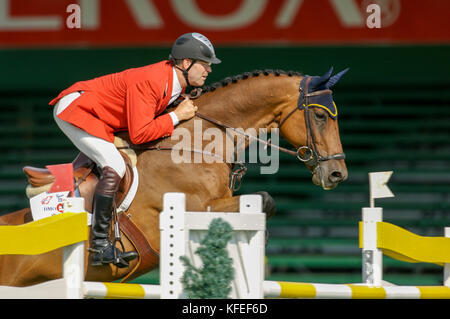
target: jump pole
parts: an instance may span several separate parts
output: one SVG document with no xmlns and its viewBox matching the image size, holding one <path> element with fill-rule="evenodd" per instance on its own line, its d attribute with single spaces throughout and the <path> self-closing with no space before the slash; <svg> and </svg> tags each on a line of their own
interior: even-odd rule
<svg viewBox="0 0 450 319">
<path fill-rule="evenodd" d="M 394 195 L 386 185 L 393 171 L 388 171 L 386 172 L 373 172 L 369 173 L 370 195 L 370 207 L 362 207 L 362 225 L 363 229 L 362 248 L 362 282 L 370 286 L 382 286 L 383 274 L 383 253 L 377 246 L 377 222 L 383 222 L 383 211 L 381 207 L 375 207 L 375 198 L 395 197 Z"/>
<path fill-rule="evenodd" d="M 447 264 L 444 264 L 444 270 L 443 285 L 447 287 L 450 287 L 450 265 L 449 263 L 445 263 Z M 450 227 L 445 227 L 444 230 L 444 236 L 448 238 L 450 237 Z"/>
</svg>

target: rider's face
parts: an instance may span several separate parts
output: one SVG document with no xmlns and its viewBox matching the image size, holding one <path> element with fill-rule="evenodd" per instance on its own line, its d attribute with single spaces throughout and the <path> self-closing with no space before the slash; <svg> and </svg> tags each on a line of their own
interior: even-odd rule
<svg viewBox="0 0 450 319">
<path fill-rule="evenodd" d="M 194 64 L 190 69 L 188 73 L 189 75 L 189 81 L 192 86 L 202 86 L 210 72 L 212 72 L 211 64 L 200 60 L 199 60 L 194 63 Z"/>
</svg>

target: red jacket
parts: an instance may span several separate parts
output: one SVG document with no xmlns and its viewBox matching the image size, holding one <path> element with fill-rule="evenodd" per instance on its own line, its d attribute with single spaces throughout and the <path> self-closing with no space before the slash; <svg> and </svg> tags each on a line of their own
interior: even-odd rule
<svg viewBox="0 0 450 319">
<path fill-rule="evenodd" d="M 82 95 L 74 101 L 62 112 L 57 116 L 62 120 L 66 121 L 92 135 L 99 137 L 113 143 L 115 132 L 128 130 L 131 142 L 135 144 L 145 143 L 163 137 L 171 135 L 174 129 L 172 119 L 168 113 L 158 117 L 167 107 L 172 94 L 173 74 L 172 65 L 167 61 L 162 61 L 157 63 L 138 68 L 129 69 L 121 72 L 107 75 L 85 81 L 77 82 L 62 92 L 48 104 L 53 105 L 61 98 L 68 94 L 78 91 L 85 91 Z"/>
</svg>

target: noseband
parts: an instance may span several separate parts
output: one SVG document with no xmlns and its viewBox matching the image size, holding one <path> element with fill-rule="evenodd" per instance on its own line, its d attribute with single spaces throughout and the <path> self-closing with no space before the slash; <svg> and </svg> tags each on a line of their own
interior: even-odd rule
<svg viewBox="0 0 450 319">
<path fill-rule="evenodd" d="M 313 167 L 314 171 L 320 164 L 320 162 L 331 160 L 345 159 L 345 153 L 340 153 L 328 156 L 322 156 L 317 149 L 315 135 L 311 124 L 310 109 L 311 105 L 309 102 L 309 98 L 311 97 L 328 94 L 332 94 L 332 91 L 328 89 L 316 91 L 309 93 L 308 88 L 311 78 L 308 76 L 305 81 L 304 89 L 300 84 L 299 90 L 300 94 L 296 108 L 292 111 L 283 119 L 280 122 L 279 129 L 283 125 L 288 118 L 294 114 L 297 110 L 304 111 L 304 115 L 307 134 L 307 145 L 298 148 L 296 154 L 297 158 L 308 166 Z"/>
</svg>

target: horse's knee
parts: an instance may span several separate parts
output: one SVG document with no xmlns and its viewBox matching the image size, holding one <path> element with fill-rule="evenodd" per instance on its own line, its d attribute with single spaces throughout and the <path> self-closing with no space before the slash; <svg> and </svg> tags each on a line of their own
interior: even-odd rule
<svg viewBox="0 0 450 319">
<path fill-rule="evenodd" d="M 263 204 L 263 210 L 266 214 L 267 215 L 267 219 L 271 218 L 276 212 L 276 207 L 275 202 L 271 195 L 268 192 L 264 191 L 259 191 L 254 193 L 262 196 Z"/>
</svg>

